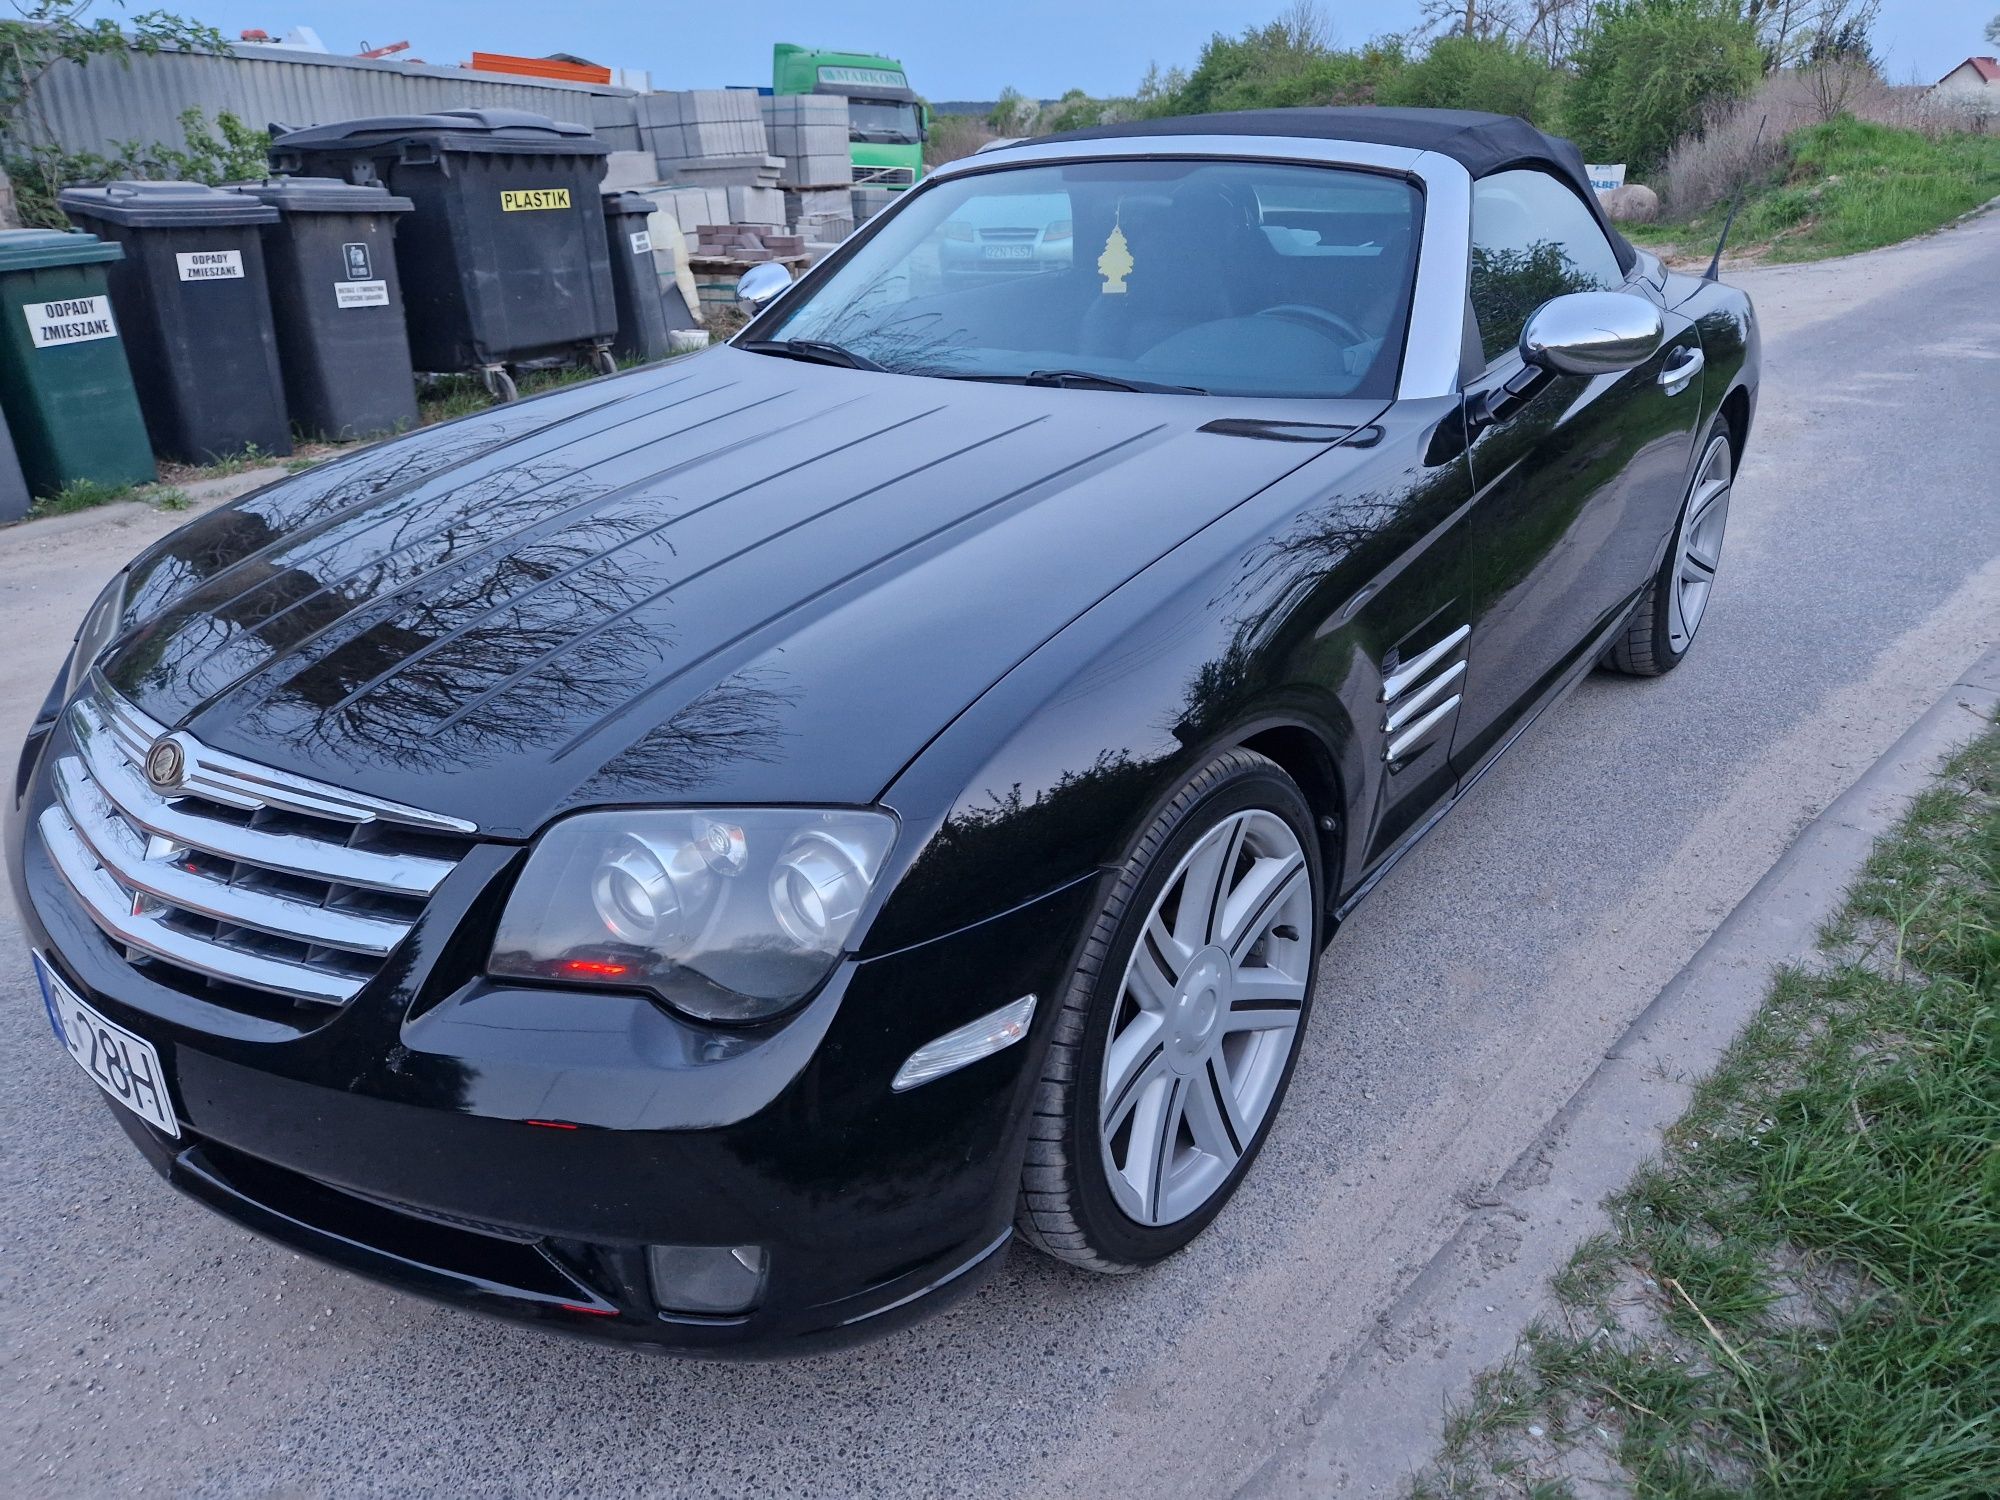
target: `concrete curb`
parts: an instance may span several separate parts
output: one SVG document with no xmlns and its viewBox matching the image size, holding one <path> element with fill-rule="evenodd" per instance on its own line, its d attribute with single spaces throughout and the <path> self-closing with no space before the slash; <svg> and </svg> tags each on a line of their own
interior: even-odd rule
<svg viewBox="0 0 2000 1500">
<path fill-rule="evenodd" d="M 1583 1240 L 1609 1225 L 1601 1203 L 1658 1150 L 1663 1131 L 1684 1113 L 1694 1081 L 1706 1074 L 1764 1001 L 1772 969 L 1811 952 L 1821 925 L 1834 913 L 1877 838 L 1890 829 L 1948 756 L 1980 731 L 2000 705 L 2000 647 L 1988 651 L 1860 778 L 1813 821 L 1612 1047 L 1605 1058 L 1489 1191 L 1469 1201 L 1470 1215 L 1378 1321 L 1378 1336 L 1329 1373 L 1295 1431 L 1237 1493 L 1247 1497 L 1399 1494 L 1440 1445 L 1447 1404 L 1466 1398 L 1476 1375 L 1508 1358 L 1526 1324 L 1546 1304 L 1547 1282 Z"/>
</svg>

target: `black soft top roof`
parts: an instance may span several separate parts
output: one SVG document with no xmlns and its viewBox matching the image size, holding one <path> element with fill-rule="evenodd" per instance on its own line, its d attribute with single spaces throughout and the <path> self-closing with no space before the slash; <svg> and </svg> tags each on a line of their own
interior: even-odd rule
<svg viewBox="0 0 2000 1500">
<path fill-rule="evenodd" d="M 1437 152 L 1460 162 L 1475 179 L 1516 167 L 1540 167 L 1566 180 L 1588 206 L 1612 244 L 1622 267 L 1629 271 L 1637 258 L 1631 246 L 1611 227 L 1588 180 L 1582 156 L 1571 142 L 1545 133 L 1516 117 L 1474 111 L 1364 107 L 1304 107 L 1171 117 L 1127 122 L 1082 129 L 1036 140 L 1035 144 L 1133 137 L 1197 135 L 1271 136 L 1351 141 Z"/>
</svg>

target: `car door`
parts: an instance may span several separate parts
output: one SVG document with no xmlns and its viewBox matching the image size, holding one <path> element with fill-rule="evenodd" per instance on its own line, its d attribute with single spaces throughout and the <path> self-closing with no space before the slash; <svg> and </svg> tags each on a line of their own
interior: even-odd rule
<svg viewBox="0 0 2000 1500">
<path fill-rule="evenodd" d="M 1543 302 L 1570 291 L 1618 289 L 1660 300 L 1640 272 L 1627 276 L 1595 218 L 1567 184 L 1547 173 L 1526 169 L 1500 172 L 1475 183 L 1472 210 L 1472 308 L 1485 369 L 1466 386 L 1475 497 L 1469 523 L 1472 630 L 1464 695 L 1451 753 L 1455 769 L 1469 775 L 1503 746 L 1522 719 L 1572 675 L 1645 584 L 1675 523 L 1700 408 L 1699 341 L 1689 321 L 1667 313 L 1667 335 L 1653 357 L 1623 374 L 1588 377 L 1530 373 L 1515 347 L 1528 316 Z M 1490 397 L 1497 403 L 1497 420 L 1478 420 Z"/>
</svg>

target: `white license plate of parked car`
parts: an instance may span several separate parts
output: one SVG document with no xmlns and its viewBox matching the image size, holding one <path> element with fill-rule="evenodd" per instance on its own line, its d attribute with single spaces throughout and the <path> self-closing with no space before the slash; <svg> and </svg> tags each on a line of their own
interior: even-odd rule
<svg viewBox="0 0 2000 1500">
<path fill-rule="evenodd" d="M 1032 257 L 1035 248 L 1029 244 L 992 244 L 984 247 L 984 256 L 988 259 L 1027 259 Z"/>
<path fill-rule="evenodd" d="M 167 1135 L 178 1138 L 180 1133 L 168 1100 L 162 1067 L 153 1045 L 106 1018 L 82 1000 L 38 953 L 32 959 L 48 1013 L 58 1038 L 83 1070 L 113 1099 Z"/>
</svg>

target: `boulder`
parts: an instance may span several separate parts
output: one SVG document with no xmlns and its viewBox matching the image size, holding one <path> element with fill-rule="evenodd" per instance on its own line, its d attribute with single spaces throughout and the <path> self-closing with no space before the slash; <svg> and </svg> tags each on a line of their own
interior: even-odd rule
<svg viewBox="0 0 2000 1500">
<path fill-rule="evenodd" d="M 1629 183 L 1598 195 L 1608 218 L 1615 222 L 1649 222 L 1658 218 L 1660 211 L 1660 201 L 1656 192 L 1645 185 Z"/>
</svg>

